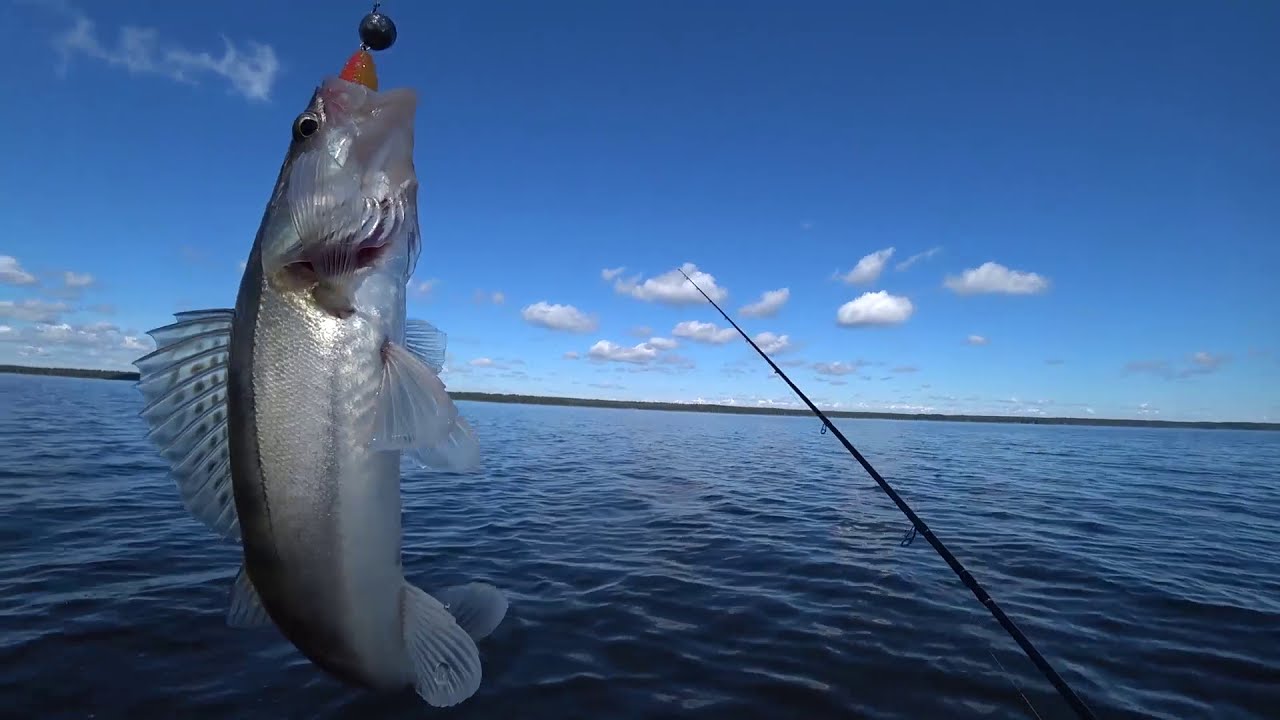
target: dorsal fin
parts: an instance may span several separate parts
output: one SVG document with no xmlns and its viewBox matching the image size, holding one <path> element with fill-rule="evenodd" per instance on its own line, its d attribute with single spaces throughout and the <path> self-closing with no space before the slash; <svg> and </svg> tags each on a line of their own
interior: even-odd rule
<svg viewBox="0 0 1280 720">
<path fill-rule="evenodd" d="M 234 311 L 229 309 L 212 309 L 176 313 L 174 323 L 147 332 L 156 341 L 157 349 L 134 362 L 141 375 L 137 385 L 147 404 L 140 413 L 150 428 L 148 436 L 168 463 L 184 505 L 193 516 L 223 538 L 237 542 L 241 539 L 232 491 L 227 426 L 227 364 Z"/>
</svg>

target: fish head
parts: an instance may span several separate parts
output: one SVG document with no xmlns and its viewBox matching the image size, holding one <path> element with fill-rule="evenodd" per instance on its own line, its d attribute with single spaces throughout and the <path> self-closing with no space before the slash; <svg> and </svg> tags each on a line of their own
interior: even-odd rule
<svg viewBox="0 0 1280 720">
<path fill-rule="evenodd" d="M 273 199 L 272 230 L 263 239 L 262 258 L 264 274 L 282 288 L 310 290 L 327 310 L 349 310 L 355 286 L 370 273 L 395 275 L 403 286 L 411 275 L 420 252 L 417 213 L 417 178 L 412 155 L 417 94 L 408 88 L 379 91 L 361 83 L 330 76 L 315 91 L 307 107 L 292 120 L 292 138 Z"/>
</svg>

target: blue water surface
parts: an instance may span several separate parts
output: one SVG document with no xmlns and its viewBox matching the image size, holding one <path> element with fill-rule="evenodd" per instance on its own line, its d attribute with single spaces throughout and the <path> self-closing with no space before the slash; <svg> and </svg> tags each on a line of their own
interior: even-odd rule
<svg viewBox="0 0 1280 720">
<path fill-rule="evenodd" d="M 409 471 L 404 479 L 405 576 L 426 589 L 482 578 L 503 588 L 512 603 L 506 621 L 481 647 L 485 676 L 478 694 L 454 709 L 431 709 L 410 692 L 379 695 L 345 687 L 310 664 L 274 630 L 232 630 L 223 621 L 239 553 L 186 514 L 137 413 L 142 403 L 130 382 L 0 375 L 0 717 L 440 718 L 1028 718 L 1072 718 L 1071 711 L 922 537 L 902 547 L 908 521 L 814 418 L 459 403 L 482 437 L 486 472 L 469 478 Z M 1101 718 L 1276 718 L 1280 708 L 1280 434 L 1268 432 L 839 420 L 847 435 L 952 549 Z"/>
</svg>

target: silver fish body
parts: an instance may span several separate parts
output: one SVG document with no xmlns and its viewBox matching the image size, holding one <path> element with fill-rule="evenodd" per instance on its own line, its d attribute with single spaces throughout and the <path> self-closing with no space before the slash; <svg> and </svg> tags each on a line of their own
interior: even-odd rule
<svg viewBox="0 0 1280 720">
<path fill-rule="evenodd" d="M 479 464 L 479 446 L 439 381 L 446 336 L 429 324 L 405 318 L 405 287 L 418 258 L 417 182 L 412 163 L 413 95 L 403 89 L 382 94 L 333 77 L 324 82 L 294 125 L 294 138 L 249 256 L 234 309 L 179 313 L 178 322 L 152 331 L 158 350 L 137 361 L 152 437 L 168 463 L 188 509 L 215 532 L 242 545 L 244 562 L 231 591 L 228 623 L 239 628 L 273 623 L 310 661 L 347 683 L 386 691 L 412 686 L 432 705 L 453 705 L 471 696 L 479 686 L 481 670 L 476 643 L 502 621 L 508 605 L 499 590 L 483 582 L 428 593 L 404 581 L 401 562 L 400 462 L 403 453 L 434 469 L 468 470 Z"/>
</svg>

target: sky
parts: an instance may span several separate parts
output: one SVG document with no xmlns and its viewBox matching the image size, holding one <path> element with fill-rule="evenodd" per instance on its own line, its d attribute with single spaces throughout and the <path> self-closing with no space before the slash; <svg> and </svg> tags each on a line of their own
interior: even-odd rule
<svg viewBox="0 0 1280 720">
<path fill-rule="evenodd" d="M 399 26 L 399 41 L 376 58 L 383 87 L 412 86 L 421 96 L 415 130 L 423 252 L 409 292 L 408 314 L 432 322 L 450 335 L 445 380 L 451 390 L 750 405 L 796 405 L 796 397 L 676 271 L 684 267 L 820 405 L 836 409 L 1280 422 L 1280 42 L 1280 4 L 1264 0 L 1230 3 L 818 2 L 676 0 L 423 3 L 389 0 L 382 8 Z M 145 331 L 169 323 L 175 311 L 233 305 L 242 269 L 289 141 L 290 125 L 323 77 L 337 72 L 353 49 L 366 3 L 237 0 L 215 3 L 0 0 L 0 38 L 11 57 L 0 83 L 5 99 L 0 157 L 0 363 L 124 369 L 153 346 Z"/>
</svg>

